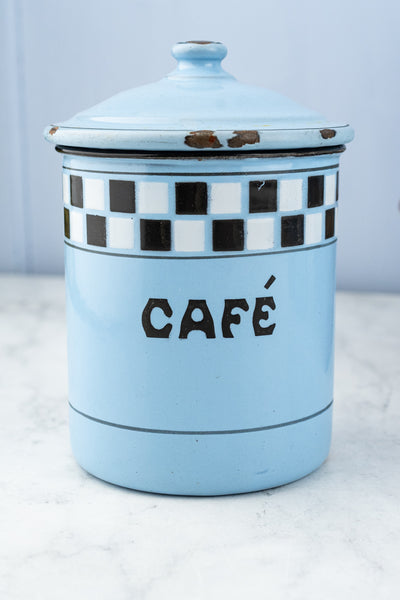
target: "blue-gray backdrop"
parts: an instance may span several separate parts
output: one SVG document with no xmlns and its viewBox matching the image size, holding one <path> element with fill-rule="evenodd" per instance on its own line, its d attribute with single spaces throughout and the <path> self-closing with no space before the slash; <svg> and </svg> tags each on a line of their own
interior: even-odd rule
<svg viewBox="0 0 400 600">
<path fill-rule="evenodd" d="M 345 289 L 400 291 L 400 220 L 399 207 L 400 147 L 399 88 L 400 57 L 398 28 L 400 12 L 397 0 L 336 0 L 332 2 L 317 0 L 195 0 L 69 0 L 65 2 L 50 0 L 0 0 L 0 130 L 2 135 L 0 169 L 0 271 L 59 274 L 63 267 L 61 188 L 61 157 L 41 138 L 45 124 L 61 120 L 123 89 L 156 80 L 174 67 L 169 48 L 177 41 L 188 39 L 212 39 L 224 42 L 230 50 L 224 66 L 243 81 L 273 88 L 321 112 L 331 118 L 350 122 L 356 130 L 356 138 L 343 157 L 339 219 L 338 286 Z"/>
</svg>

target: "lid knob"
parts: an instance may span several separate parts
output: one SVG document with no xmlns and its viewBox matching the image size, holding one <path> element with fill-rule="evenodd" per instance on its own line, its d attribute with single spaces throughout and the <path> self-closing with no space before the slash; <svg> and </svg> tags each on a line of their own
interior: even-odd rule
<svg viewBox="0 0 400 600">
<path fill-rule="evenodd" d="M 188 41 L 184 42 L 179 42 L 172 47 L 172 54 L 178 62 L 177 68 L 169 75 L 170 78 L 193 77 L 225 77 L 234 78 L 222 68 L 221 62 L 227 54 L 227 49 L 225 45 L 220 42 L 206 41 Z"/>
</svg>

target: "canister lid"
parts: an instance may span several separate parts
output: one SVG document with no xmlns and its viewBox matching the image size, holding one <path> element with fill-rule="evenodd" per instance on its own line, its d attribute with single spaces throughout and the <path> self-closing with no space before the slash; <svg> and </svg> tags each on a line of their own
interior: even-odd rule
<svg viewBox="0 0 400 600">
<path fill-rule="evenodd" d="M 171 51 L 178 63 L 176 69 L 158 82 L 124 91 L 61 123 L 49 126 L 45 131 L 46 139 L 60 146 L 97 149 L 142 151 L 252 151 L 315 148 L 340 145 L 351 141 L 354 135 L 351 127 L 346 124 L 328 121 L 321 115 L 300 105 L 284 96 L 266 89 L 241 83 L 223 69 L 221 63 L 228 51 L 222 43 L 203 41 L 178 42 Z"/>
</svg>

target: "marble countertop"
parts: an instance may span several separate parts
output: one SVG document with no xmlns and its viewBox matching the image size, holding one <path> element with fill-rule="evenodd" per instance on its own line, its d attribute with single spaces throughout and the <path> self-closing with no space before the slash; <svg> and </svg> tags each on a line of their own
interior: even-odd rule
<svg viewBox="0 0 400 600">
<path fill-rule="evenodd" d="M 398 597 L 400 582 L 400 437 L 400 295 L 338 293 L 337 298 L 336 369 L 333 446 L 328 460 L 317 472 L 293 484 L 258 493 L 214 498 L 181 498 L 134 492 L 109 485 L 85 473 L 74 461 L 69 446 L 67 412 L 67 386 L 63 280 L 59 278 L 1 276 L 0 281 L 0 408 L 1 412 L 0 597 L 5 600 L 127 600 L 272 598 L 276 600 L 386 599 Z"/>
</svg>

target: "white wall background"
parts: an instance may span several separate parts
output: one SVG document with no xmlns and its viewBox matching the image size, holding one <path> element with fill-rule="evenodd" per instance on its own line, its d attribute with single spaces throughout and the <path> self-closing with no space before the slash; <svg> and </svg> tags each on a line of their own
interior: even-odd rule
<svg viewBox="0 0 400 600">
<path fill-rule="evenodd" d="M 36 273 L 60 273 L 63 267 L 61 184 L 61 157 L 41 138 L 45 124 L 59 121 L 123 89 L 156 80 L 172 69 L 174 62 L 168 51 L 175 42 L 190 39 L 210 39 L 224 42 L 230 50 L 224 66 L 243 81 L 273 88 L 321 112 L 330 118 L 350 122 L 356 130 L 356 138 L 342 158 L 338 260 L 338 287 L 346 289 L 400 291 L 400 116 L 400 69 L 399 24 L 400 10 L 398 0 L 245 0 L 67 0 L 0 0 L 0 120 L 1 142 L 0 179 L 0 270 Z"/>
</svg>

